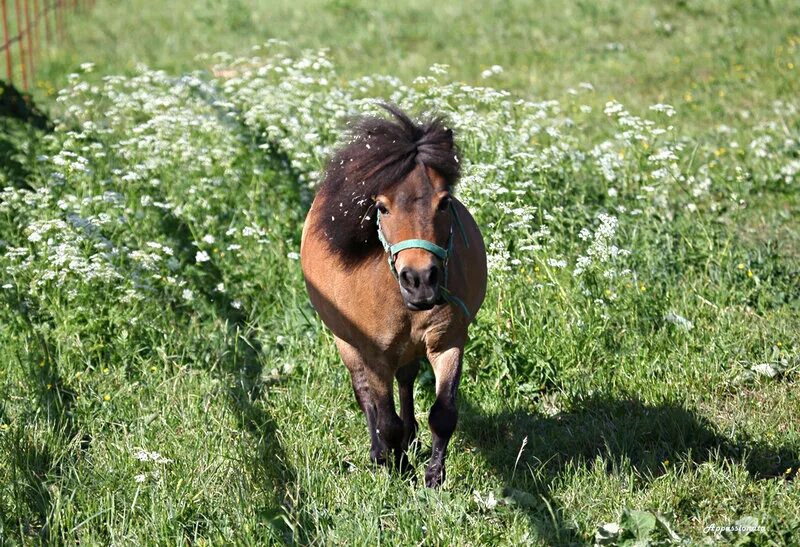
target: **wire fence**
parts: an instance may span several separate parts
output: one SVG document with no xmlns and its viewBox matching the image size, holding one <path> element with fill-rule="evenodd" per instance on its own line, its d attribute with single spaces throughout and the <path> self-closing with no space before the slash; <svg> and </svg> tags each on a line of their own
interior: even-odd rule
<svg viewBox="0 0 800 547">
<path fill-rule="evenodd" d="M 37 61 L 43 45 L 48 48 L 64 39 L 67 18 L 76 16 L 94 5 L 94 0 L 0 0 L 0 6 L 2 21 L 2 40 L 0 44 L 0 54 L 5 62 L 5 78 L 8 83 L 20 82 L 23 89 L 27 91 L 34 82 Z"/>
</svg>

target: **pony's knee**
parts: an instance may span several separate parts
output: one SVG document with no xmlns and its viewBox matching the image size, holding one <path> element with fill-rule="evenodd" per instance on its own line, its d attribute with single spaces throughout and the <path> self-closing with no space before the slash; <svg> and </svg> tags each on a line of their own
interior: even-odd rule
<svg viewBox="0 0 800 547">
<path fill-rule="evenodd" d="M 458 413 L 454 402 L 445 402 L 438 398 L 431 409 L 429 416 L 429 426 L 433 434 L 444 439 L 449 439 L 452 435 L 456 427 L 458 418 Z"/>
<path fill-rule="evenodd" d="M 413 384 L 420 370 L 420 361 L 415 361 L 398 369 L 395 376 L 400 385 L 404 385 Z"/>
<path fill-rule="evenodd" d="M 393 412 L 384 412 L 379 415 L 378 422 L 378 433 L 381 439 L 385 442 L 388 447 L 396 449 L 400 447 L 402 443 L 404 434 L 403 421 Z"/>
</svg>

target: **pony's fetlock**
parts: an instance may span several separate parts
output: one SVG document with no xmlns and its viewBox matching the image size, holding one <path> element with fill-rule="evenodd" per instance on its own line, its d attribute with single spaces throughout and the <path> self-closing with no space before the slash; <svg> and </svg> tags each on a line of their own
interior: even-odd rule
<svg viewBox="0 0 800 547">
<path fill-rule="evenodd" d="M 446 473 L 443 461 L 436 462 L 432 460 L 431 462 L 426 470 L 425 477 L 425 485 L 429 488 L 439 488 L 444 482 Z"/>
</svg>

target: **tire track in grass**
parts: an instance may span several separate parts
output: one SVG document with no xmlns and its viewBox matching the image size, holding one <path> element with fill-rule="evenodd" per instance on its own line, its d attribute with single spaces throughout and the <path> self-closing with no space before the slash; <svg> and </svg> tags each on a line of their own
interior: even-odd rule
<svg viewBox="0 0 800 547">
<path fill-rule="evenodd" d="M 277 435 L 278 424 L 266 406 L 265 397 L 269 383 L 263 379 L 265 351 L 257 335 L 260 329 L 258 324 L 251 321 L 249 311 L 226 291 L 221 292 L 214 289 L 226 279 L 224 273 L 212 258 L 200 264 L 195 259 L 195 233 L 189 220 L 184 220 L 172 211 L 164 210 L 161 219 L 161 231 L 173 241 L 176 247 L 176 253 L 184 266 L 193 265 L 203 276 L 194 276 L 192 287 L 198 291 L 215 318 L 225 323 L 231 342 L 224 353 L 225 357 L 220 366 L 208 368 L 208 363 L 197 363 L 215 374 L 227 385 L 228 402 L 234 411 L 240 429 L 248 434 L 255 450 L 246 461 L 250 473 L 256 482 L 270 482 L 274 492 L 274 507 L 268 509 L 261 515 L 270 521 L 285 542 L 296 542 L 304 527 L 302 522 L 291 522 L 301 513 L 285 493 L 285 485 L 297 483 L 296 471 L 289 466 L 287 455 Z M 267 156 L 265 168 L 279 176 L 289 176 L 281 160 Z M 262 155 L 255 149 L 248 152 L 255 157 Z"/>
</svg>

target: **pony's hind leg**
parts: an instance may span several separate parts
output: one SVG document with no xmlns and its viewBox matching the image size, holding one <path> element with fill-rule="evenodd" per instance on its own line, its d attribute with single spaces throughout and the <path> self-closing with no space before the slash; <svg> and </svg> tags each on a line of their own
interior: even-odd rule
<svg viewBox="0 0 800 547">
<path fill-rule="evenodd" d="M 377 408 L 373 403 L 365 371 L 365 363 L 360 353 L 353 346 L 336 337 L 336 344 L 342 359 L 349 371 L 353 390 L 356 400 L 365 416 L 371 443 L 370 452 L 370 458 L 372 462 L 381 465 L 386 463 L 386 446 L 380 438 L 378 434 Z"/>
<path fill-rule="evenodd" d="M 436 400 L 430 411 L 429 418 L 429 424 L 432 434 L 432 456 L 425 475 L 426 486 L 434 488 L 438 487 L 445 481 L 445 461 L 448 445 L 456 426 L 458 415 L 456 405 L 456 395 L 461 373 L 463 347 L 453 347 L 445 351 L 430 356 L 436 379 Z"/>
<path fill-rule="evenodd" d="M 403 433 L 402 448 L 405 452 L 411 443 L 415 440 L 418 428 L 418 424 L 414 416 L 414 402 L 413 395 L 414 383 L 419 372 L 420 368 L 420 362 L 416 361 L 398 369 L 395 376 L 398 382 L 398 386 L 400 409 L 400 414 L 403 424 Z"/>
</svg>

